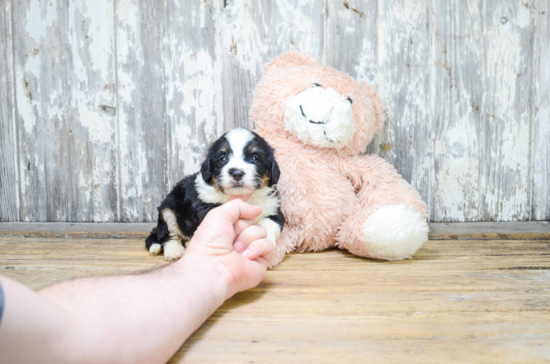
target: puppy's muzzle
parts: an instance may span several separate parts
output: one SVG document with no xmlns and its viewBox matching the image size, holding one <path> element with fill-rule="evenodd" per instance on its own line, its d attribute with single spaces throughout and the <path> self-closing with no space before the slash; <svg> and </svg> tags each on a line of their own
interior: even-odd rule
<svg viewBox="0 0 550 364">
<path fill-rule="evenodd" d="M 236 181 L 238 181 L 242 180 L 243 176 L 245 175 L 244 171 L 235 168 L 231 168 L 228 172 L 231 177 Z"/>
</svg>

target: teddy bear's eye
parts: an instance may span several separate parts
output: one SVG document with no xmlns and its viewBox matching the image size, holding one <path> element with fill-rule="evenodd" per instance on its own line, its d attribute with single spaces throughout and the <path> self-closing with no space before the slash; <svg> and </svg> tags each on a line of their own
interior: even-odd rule
<svg viewBox="0 0 550 364">
<path fill-rule="evenodd" d="M 349 96 L 347 99 L 350 103 L 351 104 L 354 102 L 352 100 Z"/>
<path fill-rule="evenodd" d="M 317 83 L 313 83 L 313 87 L 321 87 L 321 85 Z"/>
</svg>

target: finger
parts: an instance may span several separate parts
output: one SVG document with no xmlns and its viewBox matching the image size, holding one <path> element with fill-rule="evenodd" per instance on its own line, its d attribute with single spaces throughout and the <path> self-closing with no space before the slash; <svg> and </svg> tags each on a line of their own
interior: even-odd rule
<svg viewBox="0 0 550 364">
<path fill-rule="evenodd" d="M 244 251 L 252 242 L 258 240 L 267 238 L 267 230 L 265 227 L 258 225 L 252 225 L 244 230 L 237 238 L 233 249 L 240 253 Z"/>
<path fill-rule="evenodd" d="M 205 219 L 222 218 L 229 220 L 233 224 L 240 219 L 250 220 L 255 218 L 260 215 L 262 210 L 261 207 L 248 204 L 239 199 L 235 199 L 224 204 L 210 211 L 207 215 Z"/>
<path fill-rule="evenodd" d="M 255 259 L 255 261 L 262 265 L 265 269 L 268 269 L 269 267 L 269 262 L 266 258 L 262 257 L 259 257 Z"/>
<path fill-rule="evenodd" d="M 259 239 L 261 240 L 256 240 L 251 243 L 250 244 L 247 249 L 244 250 L 242 254 L 244 256 L 251 260 L 255 260 L 259 257 L 266 257 L 272 252 L 273 248 L 273 242 L 268 239 Z"/>
<path fill-rule="evenodd" d="M 235 195 L 231 196 L 229 200 L 227 201 L 232 201 L 236 199 L 242 200 L 243 202 L 247 202 L 251 196 L 251 194 L 246 194 L 248 195 Z"/>
<path fill-rule="evenodd" d="M 253 220 L 247 220 L 239 219 L 234 225 L 235 236 L 234 243 L 236 239 L 241 233 L 243 231 L 250 226 L 255 224 L 255 221 Z"/>
</svg>

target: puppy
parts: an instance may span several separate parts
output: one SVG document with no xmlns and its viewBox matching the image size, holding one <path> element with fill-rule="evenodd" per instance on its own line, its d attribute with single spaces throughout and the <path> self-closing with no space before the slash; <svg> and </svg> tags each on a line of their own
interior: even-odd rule
<svg viewBox="0 0 550 364">
<path fill-rule="evenodd" d="M 163 251 L 165 260 L 177 260 L 183 255 L 186 244 L 191 238 L 199 225 L 210 210 L 228 201 L 232 195 L 251 195 L 248 203 L 262 207 L 262 214 L 256 219 L 256 223 L 266 228 L 268 233 L 267 238 L 275 244 L 284 224 L 284 218 L 280 208 L 279 196 L 275 186 L 281 173 L 274 157 L 274 151 L 265 140 L 253 132 L 239 128 L 228 132 L 211 145 L 206 159 L 201 167 L 200 172 L 187 177 L 178 183 L 158 208 L 159 214 L 157 227 L 153 229 L 145 244 L 148 251 L 155 255 Z"/>
</svg>

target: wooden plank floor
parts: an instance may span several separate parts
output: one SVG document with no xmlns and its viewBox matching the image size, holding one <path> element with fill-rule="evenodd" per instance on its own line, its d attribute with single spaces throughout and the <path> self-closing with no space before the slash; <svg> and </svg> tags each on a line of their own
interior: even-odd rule
<svg viewBox="0 0 550 364">
<path fill-rule="evenodd" d="M 270 272 L 258 288 L 237 295 L 222 306 L 181 348 L 170 363 L 211 363 L 222 362 L 245 363 L 377 363 L 508 362 L 513 363 L 550 362 L 550 240 L 432 240 L 411 260 L 399 262 L 381 262 L 358 258 L 339 250 L 288 255 L 282 264 Z M 0 237 L 0 273 L 36 289 L 60 281 L 78 277 L 130 273 L 166 264 L 161 257 L 152 257 L 144 250 L 142 239 L 98 239 L 15 237 Z"/>
</svg>

